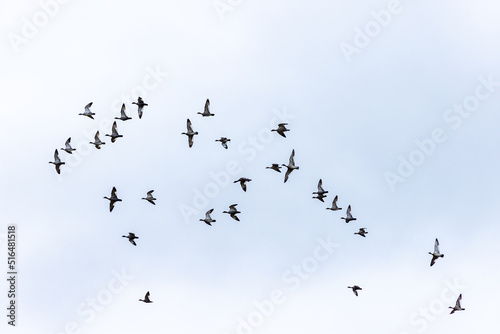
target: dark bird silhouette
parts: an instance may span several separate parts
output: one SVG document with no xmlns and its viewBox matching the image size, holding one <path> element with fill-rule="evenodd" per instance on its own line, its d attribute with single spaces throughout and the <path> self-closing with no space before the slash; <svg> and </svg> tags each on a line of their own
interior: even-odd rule
<svg viewBox="0 0 500 334">
<path fill-rule="evenodd" d="M 122 201 L 122 200 L 117 197 L 116 193 L 116 189 L 117 188 L 113 187 L 111 193 L 111 197 L 107 197 L 105 196 L 104 198 L 110 201 L 109 208 L 110 208 L 110 212 L 112 212 L 114 207 L 115 202 Z"/>
<path fill-rule="evenodd" d="M 139 119 L 141 119 L 143 114 L 143 110 L 144 106 L 148 106 L 148 104 L 146 103 L 144 103 L 143 99 L 140 97 L 139 96 L 137 102 L 132 102 L 132 104 L 136 104 L 138 107 L 138 113 Z"/>
<path fill-rule="evenodd" d="M 242 177 L 232 183 L 236 183 L 239 182 L 244 192 L 246 192 L 247 186 L 246 187 L 246 182 L 248 182 L 252 181 L 251 179 L 243 177 Z"/>
<path fill-rule="evenodd" d="M 185 132 L 181 133 L 188 136 L 188 143 L 190 148 L 192 147 L 193 143 L 193 136 L 198 134 L 199 133 L 192 130 L 191 122 L 188 118 L 187 120 L 187 132 Z"/>
<path fill-rule="evenodd" d="M 348 288 L 352 289 L 353 293 L 357 296 L 358 296 L 358 292 L 356 291 L 361 290 L 363 289 L 357 285 L 355 285 L 351 287 L 349 285 Z"/>
<path fill-rule="evenodd" d="M 144 299 L 139 299 L 139 301 L 141 301 L 145 303 L 151 303 L 153 302 L 149 299 L 150 293 L 149 291 L 148 291 L 145 296 Z"/>
<path fill-rule="evenodd" d="M 60 167 L 66 163 L 64 162 L 62 162 L 59 157 L 58 150 L 56 149 L 54 153 L 54 161 L 52 162 L 48 162 L 55 165 L 56 172 L 59 174 L 60 174 Z"/>
<path fill-rule="evenodd" d="M 136 245 L 136 241 L 135 243 L 134 239 L 138 239 L 140 237 L 137 237 L 134 233 L 130 232 L 129 233 L 126 237 L 126 235 L 122 235 L 122 237 L 128 238 L 129 242 L 133 244 L 135 247 Z"/>
<path fill-rule="evenodd" d="M 278 124 L 278 129 L 273 129 L 270 131 L 275 131 L 282 136 L 286 138 L 285 132 L 290 131 L 290 130 L 286 128 L 286 125 L 289 123 L 282 123 Z"/>
</svg>

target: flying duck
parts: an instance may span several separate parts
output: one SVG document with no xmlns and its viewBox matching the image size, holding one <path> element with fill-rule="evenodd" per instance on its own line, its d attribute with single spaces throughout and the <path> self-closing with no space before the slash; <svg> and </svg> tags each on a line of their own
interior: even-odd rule
<svg viewBox="0 0 500 334">
<path fill-rule="evenodd" d="M 239 221 L 239 218 L 235 215 L 241 213 L 241 212 L 236 209 L 237 204 L 234 204 L 229 206 L 230 210 L 228 211 L 223 211 L 223 213 L 227 213 L 234 219 L 238 221 Z"/>
<path fill-rule="evenodd" d="M 214 209 L 212 208 L 206 212 L 205 217 L 204 219 L 199 219 L 199 220 L 204 222 L 208 225 L 212 226 L 211 224 L 212 222 L 216 222 L 216 220 L 212 219 L 210 215 L 213 211 Z"/>
<path fill-rule="evenodd" d="M 129 242 L 135 246 L 136 246 L 136 241 L 135 243 L 134 239 L 138 239 L 140 237 L 137 237 L 134 233 L 130 232 L 129 233 L 126 237 L 126 235 L 122 235 L 122 237 L 128 238 Z"/>
<path fill-rule="evenodd" d="M 88 142 L 91 144 L 96 145 L 94 146 L 98 149 L 100 149 L 100 145 L 104 145 L 105 143 L 106 142 L 102 142 L 99 138 L 99 131 L 97 131 L 95 135 L 95 141 L 93 142 Z"/>
<path fill-rule="evenodd" d="M 284 182 L 287 182 L 289 176 L 292 171 L 296 169 L 298 170 L 300 166 L 296 166 L 294 162 L 294 157 L 295 153 L 293 149 L 289 159 L 289 164 L 287 165 L 283 164 L 281 165 L 287 167 L 287 170 L 285 174 Z"/>
<path fill-rule="evenodd" d="M 286 136 L 284 132 L 291 131 L 285 127 L 289 123 L 282 123 L 278 124 L 278 129 L 273 129 L 270 131 L 275 131 L 282 136 L 286 138 Z"/>
<path fill-rule="evenodd" d="M 148 104 L 146 103 L 144 103 L 143 99 L 140 97 L 138 97 L 137 102 L 132 102 L 132 104 L 136 104 L 138 107 L 138 113 L 139 119 L 141 119 L 143 114 L 143 110 L 144 106 L 148 106 Z"/>
<path fill-rule="evenodd" d="M 214 116 L 214 114 L 210 113 L 209 106 L 210 106 L 210 102 L 209 99 L 207 99 L 205 104 L 203 113 L 199 112 L 196 114 L 200 114 L 204 117 Z"/>
<path fill-rule="evenodd" d="M 357 296 L 358 296 L 358 292 L 356 291 L 361 290 L 363 289 L 357 285 L 355 285 L 351 287 L 349 285 L 348 288 L 352 289 L 353 293 Z"/>
<path fill-rule="evenodd" d="M 122 200 L 117 197 L 116 194 L 116 189 L 117 188 L 113 187 L 111 193 L 111 197 L 109 197 L 109 198 L 105 196 L 104 198 L 109 200 L 110 202 L 110 204 L 109 209 L 110 207 L 110 212 L 112 212 L 114 207 L 115 202 L 122 201 Z"/>
<path fill-rule="evenodd" d="M 62 162 L 59 157 L 58 150 L 56 149 L 54 153 L 54 162 L 48 162 L 55 165 L 56 172 L 59 174 L 60 174 L 60 166 L 65 164 L 65 162 Z"/>
<path fill-rule="evenodd" d="M 245 193 L 247 188 L 246 186 L 246 182 L 249 182 L 253 180 L 243 177 L 242 177 L 232 183 L 235 183 L 240 182 L 241 188 L 242 188 Z"/>
<path fill-rule="evenodd" d="M 145 296 L 143 301 L 143 299 L 139 299 L 139 301 L 141 301 L 145 303 L 151 303 L 153 302 L 149 299 L 150 293 L 148 290 Z"/>
<path fill-rule="evenodd" d="M 462 294 L 460 294 L 456 301 L 456 303 L 454 307 L 448 307 L 452 309 L 453 310 L 449 313 L 452 314 L 456 311 L 466 310 L 464 309 L 466 308 L 462 308 L 460 302 L 462 298 Z"/>
<path fill-rule="evenodd" d="M 326 209 L 334 211 L 340 210 L 343 208 L 339 208 L 337 205 L 338 197 L 338 195 L 336 195 L 332 203 L 332 206 L 330 208 L 326 208 Z"/>
<path fill-rule="evenodd" d="M 434 246 L 434 252 L 432 253 L 430 252 L 428 253 L 432 255 L 432 257 L 431 261 L 430 266 L 433 266 L 435 262 L 439 257 L 443 258 L 444 256 L 444 254 L 441 254 L 439 251 L 439 243 L 437 238 L 436 238 Z"/>
<path fill-rule="evenodd" d="M 127 116 L 125 112 L 126 108 L 125 104 L 123 102 L 121 109 L 121 115 L 122 116 L 113 118 L 116 119 L 124 121 L 132 119 L 132 118 Z"/>
<path fill-rule="evenodd" d="M 351 215 L 351 206 L 349 205 L 346 211 L 346 217 L 341 217 L 341 219 L 344 219 L 346 223 L 350 223 L 348 222 L 353 221 L 357 219 L 352 217 L 354 216 Z"/>
<path fill-rule="evenodd" d="M 154 198 L 152 194 L 154 191 L 155 190 L 151 190 L 147 192 L 147 197 L 143 198 L 140 199 L 145 200 L 146 200 L 152 204 L 155 205 L 154 199 L 155 200 L 157 199 L 155 198 Z"/>
<path fill-rule="evenodd" d="M 271 166 L 265 168 L 267 169 L 271 169 L 276 171 L 280 173 L 281 173 L 281 169 L 280 171 L 281 166 L 278 164 L 273 163 Z"/>
<path fill-rule="evenodd" d="M 324 201 L 323 199 L 328 196 L 325 195 L 320 193 L 321 194 L 319 194 L 316 196 L 311 197 L 314 199 L 317 199 L 321 201 L 321 202 L 325 202 Z"/>
<path fill-rule="evenodd" d="M 323 195 L 329 192 L 327 191 L 325 191 L 322 187 L 322 179 L 320 179 L 317 186 L 318 190 L 317 192 L 313 192 L 313 194 Z"/>
<path fill-rule="evenodd" d="M 359 231 L 354 233 L 355 234 L 357 234 L 363 237 L 366 237 L 366 233 L 367 235 L 368 233 L 366 230 L 366 228 L 359 228 Z"/>
<path fill-rule="evenodd" d="M 111 142 L 113 143 L 115 142 L 117 138 L 123 137 L 123 135 L 120 135 L 117 131 L 117 124 L 115 120 L 112 126 L 112 135 L 108 134 L 104 135 L 107 136 L 111 137 Z"/>
<path fill-rule="evenodd" d="M 187 132 L 180 133 L 188 136 L 188 141 L 190 149 L 191 148 L 193 144 L 193 137 L 194 135 L 198 135 L 198 132 L 194 132 L 192 129 L 191 124 L 191 122 L 188 118 L 187 121 Z"/>
<path fill-rule="evenodd" d="M 69 137 L 65 143 L 65 148 L 61 148 L 61 150 L 62 150 L 68 153 L 68 154 L 72 154 L 72 151 L 74 151 L 77 149 L 72 148 L 70 144 L 71 140 L 71 136 L 70 139 Z"/>
<path fill-rule="evenodd" d="M 92 119 L 94 119 L 93 116 L 94 115 L 96 114 L 94 112 L 93 114 L 90 110 L 90 106 L 91 107 L 93 102 L 91 102 L 87 104 L 84 109 L 85 110 L 84 113 L 79 113 L 79 115 L 87 116 L 88 117 Z"/>
<path fill-rule="evenodd" d="M 221 145 L 226 149 L 228 149 L 227 141 L 228 142 L 231 140 L 225 137 L 222 137 L 219 139 L 214 140 L 217 141 L 221 142 Z"/>
<path fill-rule="evenodd" d="M 317 192 L 313 192 L 313 194 L 317 194 L 317 196 L 312 198 L 315 198 L 321 201 L 321 202 L 325 202 L 323 200 L 323 198 L 328 197 L 325 195 L 329 192 L 327 191 L 325 191 L 322 187 L 322 179 L 320 179 L 317 186 L 318 190 Z"/>
</svg>

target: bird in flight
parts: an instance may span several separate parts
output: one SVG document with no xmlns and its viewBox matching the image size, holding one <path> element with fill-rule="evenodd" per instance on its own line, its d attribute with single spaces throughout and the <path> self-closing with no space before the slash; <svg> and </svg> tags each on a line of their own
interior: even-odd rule
<svg viewBox="0 0 500 334">
<path fill-rule="evenodd" d="M 79 113 L 79 115 L 87 116 L 88 117 L 92 119 L 95 119 L 92 117 L 96 114 L 90 111 L 90 107 L 91 107 L 93 102 L 91 102 L 87 104 L 84 109 L 84 113 Z"/>
<path fill-rule="evenodd" d="M 273 129 L 270 131 L 275 131 L 283 137 L 287 138 L 286 137 L 285 132 L 290 131 L 290 130 L 286 128 L 286 125 L 288 125 L 288 123 L 282 123 L 278 124 L 278 129 Z"/>
<path fill-rule="evenodd" d="M 105 196 L 104 198 L 110 201 L 109 208 L 111 213 L 113 210 L 115 202 L 122 201 L 122 200 L 117 197 L 116 193 L 116 189 L 117 188 L 113 187 L 111 193 L 111 197 L 107 197 Z"/>
<path fill-rule="evenodd" d="M 60 174 L 60 167 L 66 163 L 64 162 L 62 162 L 59 157 L 58 150 L 56 149 L 54 153 L 54 161 L 52 162 L 48 162 L 55 165 L 56 172 L 59 174 Z"/>
<path fill-rule="evenodd" d="M 222 137 L 219 139 L 214 140 L 217 141 L 221 142 L 221 144 L 225 149 L 229 149 L 228 148 L 227 142 L 231 141 L 230 139 L 225 137 Z"/>
<path fill-rule="evenodd" d="M 216 222 L 217 221 L 211 218 L 211 213 L 212 213 L 214 209 L 212 208 L 206 212 L 205 217 L 204 219 L 199 219 L 199 220 L 204 222 L 208 225 L 212 226 L 211 224 L 212 222 Z"/>
<path fill-rule="evenodd" d="M 141 301 L 145 303 L 151 303 L 153 302 L 149 299 L 150 293 L 148 290 L 147 293 L 145 295 L 144 299 L 139 299 L 139 301 Z"/>
<path fill-rule="evenodd" d="M 228 211 L 223 211 L 223 213 L 227 213 L 234 219 L 238 221 L 240 221 L 238 217 L 237 218 L 236 214 L 242 213 L 236 209 L 237 204 L 234 204 L 229 206 L 230 210 Z"/>
<path fill-rule="evenodd" d="M 431 261 L 430 266 L 433 266 L 435 262 L 439 257 L 443 258 L 444 256 L 444 254 L 441 254 L 439 250 L 439 242 L 437 238 L 436 237 L 434 247 L 434 251 L 433 253 L 429 252 L 430 255 L 432 255 L 432 257 Z"/>
<path fill-rule="evenodd" d="M 246 182 L 248 182 L 252 181 L 251 179 L 243 177 L 242 177 L 232 183 L 236 183 L 239 182 L 244 192 L 246 192 L 247 186 L 246 187 Z"/>
<path fill-rule="evenodd" d="M 271 169 L 276 171 L 280 173 L 281 173 L 281 169 L 280 171 L 281 166 L 278 164 L 274 163 L 270 166 L 266 167 L 266 169 Z"/>
<path fill-rule="evenodd" d="M 353 293 L 357 296 L 358 296 L 358 292 L 356 291 L 361 290 L 363 289 L 357 285 L 353 285 L 355 286 L 350 287 L 352 286 L 348 286 L 348 288 L 352 289 Z"/>
<path fill-rule="evenodd" d="M 99 131 L 97 131 L 94 138 L 96 140 L 93 142 L 89 142 L 89 143 L 94 145 L 97 149 L 100 149 L 100 146 L 105 144 L 105 142 L 102 142 L 99 137 Z"/>
<path fill-rule="evenodd" d="M 354 219 L 351 213 L 351 206 L 349 205 L 346 211 L 346 217 L 341 217 L 341 219 L 344 219 L 346 223 L 349 223 L 351 221 L 357 220 L 356 219 L 355 217 Z"/>
<path fill-rule="evenodd" d="M 454 307 L 450 307 L 452 306 L 448 307 L 452 309 L 453 310 L 449 313 L 452 314 L 456 311 L 466 310 L 464 309 L 466 308 L 462 308 L 461 305 L 462 294 L 460 294 L 456 301 L 456 303 Z"/>
<path fill-rule="evenodd" d="M 120 117 L 116 117 L 113 119 L 116 119 L 124 121 L 132 119 L 132 118 L 127 116 L 125 112 L 126 108 L 125 104 L 123 102 L 120 113 L 121 114 Z"/>
<path fill-rule="evenodd" d="M 187 132 L 185 132 L 181 133 L 188 136 L 188 141 L 190 149 L 191 148 L 193 144 L 193 136 L 198 134 L 199 133 L 192 130 L 191 122 L 188 118 L 187 120 Z"/>
<path fill-rule="evenodd" d="M 77 149 L 72 148 L 70 144 L 71 140 L 71 136 L 70 139 L 69 137 L 65 143 L 65 148 L 62 148 L 60 149 L 68 153 L 69 154 L 73 154 L 71 153 Z"/>
<path fill-rule="evenodd" d="M 286 183 L 291 172 L 296 169 L 298 170 L 300 166 L 296 166 L 294 161 L 294 157 L 295 153 L 293 149 L 289 159 L 289 164 L 287 165 L 283 164 L 281 165 L 287 167 L 287 170 L 285 174 L 284 182 Z"/>
<path fill-rule="evenodd" d="M 155 190 L 151 190 L 147 192 L 147 197 L 143 198 L 140 199 L 145 200 L 146 200 L 152 204 L 155 205 L 154 199 L 155 200 L 157 199 L 155 198 L 154 198 L 152 194 L 154 191 Z"/>
<path fill-rule="evenodd" d="M 132 104 L 136 104 L 138 107 L 138 113 L 139 119 L 141 119 L 143 114 L 143 110 L 144 106 L 148 106 L 148 104 L 146 103 L 144 103 L 143 99 L 140 97 L 138 97 L 137 102 L 132 102 Z"/>
<path fill-rule="evenodd" d="M 355 234 L 357 234 L 363 237 L 366 237 L 366 233 L 367 235 L 368 233 L 366 230 L 366 228 L 359 228 L 359 231 L 354 233 Z"/>
<path fill-rule="evenodd" d="M 317 196 L 312 198 L 314 198 L 319 199 L 322 203 L 323 201 L 324 203 L 323 198 L 325 198 L 328 191 L 325 191 L 322 186 L 322 179 L 320 179 L 317 186 L 318 190 L 317 192 L 313 192 L 313 194 L 317 194 Z"/>
<path fill-rule="evenodd" d="M 129 233 L 126 237 L 126 235 L 122 235 L 122 237 L 128 238 L 129 242 L 135 246 L 136 246 L 136 241 L 135 243 L 134 239 L 138 239 L 140 237 L 137 237 L 134 233 L 130 232 Z"/>
<path fill-rule="evenodd" d="M 338 195 L 336 195 L 332 203 L 332 206 L 330 208 L 326 208 L 326 209 L 334 211 L 340 210 L 343 208 L 339 208 L 337 205 L 338 197 Z"/>
<path fill-rule="evenodd" d="M 115 142 L 117 138 L 123 137 L 123 135 L 120 135 L 117 130 L 117 124 L 115 120 L 112 126 L 112 134 L 108 134 L 104 135 L 107 136 L 111 137 L 111 142 L 113 143 Z"/>
<path fill-rule="evenodd" d="M 209 106 L 210 108 L 210 103 L 209 99 L 207 99 L 205 104 L 203 113 L 199 112 L 196 114 L 200 114 L 204 117 L 214 116 L 214 114 L 210 113 Z"/>
</svg>

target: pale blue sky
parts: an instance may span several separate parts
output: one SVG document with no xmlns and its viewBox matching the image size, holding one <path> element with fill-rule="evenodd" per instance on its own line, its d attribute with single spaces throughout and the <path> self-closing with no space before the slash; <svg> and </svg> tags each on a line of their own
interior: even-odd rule
<svg viewBox="0 0 500 334">
<path fill-rule="evenodd" d="M 25 333 L 134 333 L 139 332 L 206 333 L 358 333 L 389 334 L 489 332 L 500 325 L 494 310 L 499 295 L 498 244 L 498 160 L 500 88 L 498 4 L 491 1 L 366 1 L 354 4 L 340 1 L 241 1 L 235 0 L 60 2 L 0 3 L 3 63 L 0 67 L 3 117 L 0 127 L 1 174 L 0 246 L 5 260 L 6 225 L 17 224 L 19 242 L 18 331 Z M 298 169 L 285 184 L 282 175 L 264 168 L 272 163 L 286 163 L 293 148 Z M 59 177 L 48 162 L 69 136 L 77 152 L 72 156 L 59 152 L 65 164 Z M 113 145 L 106 136 L 124 101 L 131 121 L 117 123 L 121 137 Z M 123 201 L 110 214 L 106 199 L 114 185 Z M 435 238 L 439 238 L 445 257 L 429 268 Z M 148 104 L 140 121 L 130 100 L 140 94 Z M 190 149 L 184 133 L 188 117 L 199 134 Z M 311 198 L 320 177 L 328 194 L 324 204 Z M 417 143 L 429 143 L 436 129 L 441 135 L 429 154 L 421 153 Z M 269 130 L 282 121 L 290 124 L 286 139 Z M 98 129 L 106 143 L 99 151 L 88 143 Z M 448 312 L 460 292 L 465 310 L 450 316 Z M 410 173 L 401 176 L 401 160 L 419 159 Z M 361 48 L 358 34 L 371 27 L 379 28 Z M 240 223 L 221 212 L 238 202 Z M 208 97 L 215 117 L 205 118 L 198 115 Z M 346 224 L 341 219 L 349 203 L 357 221 Z M 251 178 L 246 194 L 233 181 L 242 176 Z M 140 199 L 152 188 L 157 199 L 156 207 Z M 95 120 L 77 115 L 91 101 Z M 336 194 L 343 211 L 325 211 Z M 472 111 L 461 115 L 447 110 L 466 103 Z M 120 236 L 129 232 L 138 234 L 137 248 Z M 213 227 L 198 221 L 212 207 Z M 222 136 L 232 138 L 226 151 L 214 140 Z M 347 287 L 355 283 L 364 288 L 356 298 Z M 149 289 L 153 304 L 137 302 Z M 369 233 L 365 239 L 352 233 L 365 226 Z M 345 56 L 345 45 L 358 48 L 352 56 Z M 14 333 L 4 318 L 0 327 Z M 386 175 L 398 178 L 391 187 Z M 383 28 L 375 17 L 386 17 Z"/>
</svg>

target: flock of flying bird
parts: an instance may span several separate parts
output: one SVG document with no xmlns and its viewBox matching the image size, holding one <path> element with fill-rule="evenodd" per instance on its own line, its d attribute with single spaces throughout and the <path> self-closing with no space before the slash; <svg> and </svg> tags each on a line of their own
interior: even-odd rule
<svg viewBox="0 0 500 334">
<path fill-rule="evenodd" d="M 288 164 L 280 164 L 274 163 L 265 169 L 271 169 L 277 172 L 281 173 L 281 168 L 286 167 L 284 182 L 286 183 L 291 173 L 300 168 L 294 162 L 295 151 L 292 149 Z M 317 191 L 313 192 L 313 198 L 323 202 L 326 197 L 328 192 L 323 189 L 322 180 L 321 178 L 317 185 Z M 193 130 L 191 121 L 187 118 L 187 132 L 181 132 L 188 137 L 188 145 L 190 149 L 193 145 L 193 137 L 199 133 Z M 117 195 L 116 187 L 113 186 L 110 197 L 103 196 L 109 201 L 109 211 L 113 211 L 115 203 L 123 201 Z M 443 258 L 444 254 L 440 253 L 439 248 L 439 242 L 436 237 L 434 247 L 434 252 L 429 252 L 432 258 L 429 266 L 433 266 L 438 258 Z M 240 221 L 237 215 L 241 213 L 236 207 L 239 204 L 231 204 L 228 211 L 223 211 L 236 221 Z M 104 135 L 110 137 L 112 143 L 123 136 L 118 133 L 116 120 L 113 122 L 111 134 Z M 139 96 L 136 102 L 131 103 L 138 105 L 138 114 L 140 120 L 143 115 L 143 108 L 149 105 Z M 285 132 L 291 131 L 286 127 L 288 123 L 279 123 L 277 128 L 270 130 L 276 132 L 281 136 L 286 138 Z M 57 172 L 59 175 L 61 166 L 65 164 L 59 157 L 57 148 L 54 154 L 54 161 L 49 163 L 54 164 Z M 211 215 L 215 209 L 213 208 L 205 212 L 205 218 L 199 220 L 211 226 L 216 220 L 212 219 Z M 452 315 L 455 311 L 466 310 L 461 305 L 462 294 L 460 294 L 456 301 L 455 306 L 449 307 Z M 196 113 L 206 117 L 215 116 L 210 110 L 210 102 L 207 98 L 204 108 L 205 111 Z M 253 181 L 245 177 L 241 177 L 233 183 L 240 183 L 242 190 L 246 192 L 247 188 L 247 182 Z M 100 140 L 99 135 L 99 130 L 95 135 L 94 142 L 88 142 L 98 149 L 106 143 Z M 94 114 L 90 109 L 92 101 L 84 107 L 84 113 L 78 114 L 93 119 Z M 351 205 L 349 205 L 346 211 L 346 217 L 340 217 L 347 223 L 357 220 L 351 215 Z M 125 104 L 122 104 L 120 116 L 114 119 L 125 121 L 133 118 L 126 116 L 126 109 Z M 149 190 L 146 197 L 140 198 L 154 205 L 156 199 L 153 195 L 154 190 Z M 71 148 L 71 136 L 65 143 L 65 147 L 60 149 L 70 154 L 77 149 Z M 137 246 L 135 239 L 138 239 L 135 233 L 129 232 L 129 234 L 121 236 L 128 239 L 131 244 Z M 325 209 L 334 211 L 343 210 L 337 205 L 338 195 L 336 195 L 332 202 L 332 206 Z M 229 138 L 223 137 L 216 139 L 226 149 L 228 149 Z M 365 228 L 359 228 L 360 231 L 353 233 L 365 238 L 368 233 Z M 357 285 L 348 286 L 357 297 L 359 290 L 363 289 Z M 149 298 L 150 292 L 148 291 L 143 299 L 138 300 L 147 303 L 153 303 Z"/>
</svg>

